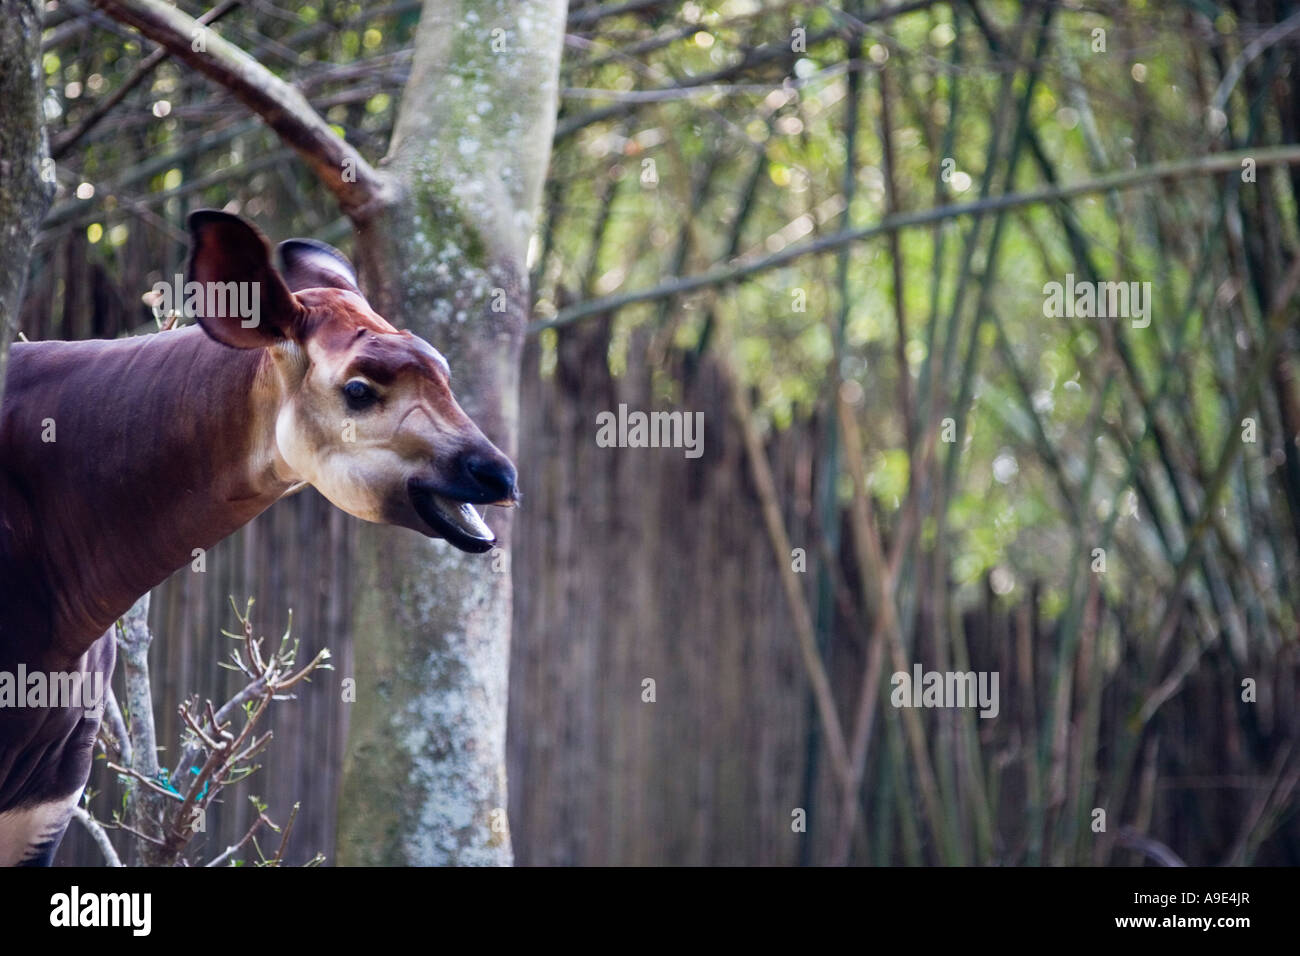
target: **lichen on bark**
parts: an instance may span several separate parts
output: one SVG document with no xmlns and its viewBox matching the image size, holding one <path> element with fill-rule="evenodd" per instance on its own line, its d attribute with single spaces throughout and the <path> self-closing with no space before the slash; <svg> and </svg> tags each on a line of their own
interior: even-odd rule
<svg viewBox="0 0 1300 956">
<path fill-rule="evenodd" d="M 0 0 L 0 135 L 0 261 L 5 265 L 0 271 L 0 396 L 4 389 L 9 343 L 14 339 L 31 250 L 38 229 L 53 196 L 54 185 L 43 120 L 43 81 L 40 69 L 41 35 L 40 4 L 34 0 Z"/>
<path fill-rule="evenodd" d="M 560 54 L 567 4 L 553 0 L 426 0 L 416 41 L 416 52 L 384 169 L 394 182 L 390 203 L 359 227 L 356 254 L 363 284 L 372 304 L 392 321 L 429 339 L 448 356 L 457 397 L 483 431 L 512 457 L 516 449 L 519 363 L 529 304 L 525 260 L 553 137 Z M 392 529 L 366 527 L 359 536 L 354 624 L 357 698 L 352 713 L 340 806 L 339 857 L 344 864 L 505 865 L 512 861 L 506 809 L 505 730 L 511 615 L 509 561 L 454 552 L 448 545 Z M 488 517 L 503 550 L 510 547 L 510 511 L 494 510 Z M 530 465 L 518 461 L 521 483 L 526 489 Z"/>
</svg>

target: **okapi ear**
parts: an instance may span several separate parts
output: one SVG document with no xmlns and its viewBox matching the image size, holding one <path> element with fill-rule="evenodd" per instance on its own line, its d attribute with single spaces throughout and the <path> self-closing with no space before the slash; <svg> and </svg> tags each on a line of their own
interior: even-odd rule
<svg viewBox="0 0 1300 956">
<path fill-rule="evenodd" d="M 238 216 L 215 210 L 198 210 L 187 219 L 192 239 L 186 286 L 186 312 L 195 315 L 202 328 L 216 341 L 235 348 L 257 348 L 300 337 L 305 312 L 272 264 L 269 243 L 255 227 Z"/>
<path fill-rule="evenodd" d="M 311 239 L 290 239 L 279 244 L 278 250 L 282 271 L 291 290 L 295 293 L 308 288 L 336 288 L 361 294 L 357 278 L 351 264 L 341 252 L 326 243 Z"/>
</svg>

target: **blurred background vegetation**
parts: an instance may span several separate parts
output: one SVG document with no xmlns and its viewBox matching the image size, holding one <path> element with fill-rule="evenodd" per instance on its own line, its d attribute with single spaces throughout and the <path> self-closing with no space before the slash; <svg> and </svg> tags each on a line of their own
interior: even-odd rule
<svg viewBox="0 0 1300 956">
<path fill-rule="evenodd" d="M 1289 2 L 857 2 L 573 2 L 570 7 L 558 122 L 541 226 L 530 251 L 535 309 L 524 366 L 509 740 L 512 832 L 519 863 L 1300 864 L 1297 619 L 1300 524 L 1300 401 L 1295 382 L 1300 102 L 1293 93 L 1300 15 Z M 212 205 L 252 217 L 272 239 L 313 235 L 351 252 L 349 223 L 293 155 L 235 100 L 79 0 L 49 0 L 42 62 L 59 193 L 37 240 L 21 327 L 30 339 L 108 337 L 156 328 L 142 294 L 184 267 L 187 212 Z M 215 667 L 227 594 L 258 593 L 268 633 L 294 608 L 306 655 L 329 645 L 349 673 L 341 572 L 351 530 L 312 492 L 281 504 L 222 546 L 205 581 L 181 575 L 154 596 L 159 715 L 195 690 L 215 696 L 229 678 Z M 297 86 L 372 161 L 382 158 L 407 70 L 419 2 L 221 3 L 216 30 Z M 274 716 L 277 739 L 262 785 L 273 816 L 301 799 L 294 850 L 332 854 L 347 709 L 328 686 Z M 705 454 L 595 448 L 595 415 L 618 405 L 705 412 Z M 890 707 L 890 673 L 927 668 L 1000 672 L 1000 715 Z M 1045 282 L 1150 282 L 1150 323 L 1046 315 Z M 235 801 L 209 819 L 215 842 L 248 828 Z M 94 862 L 94 848 L 74 831 L 59 859 Z"/>
</svg>

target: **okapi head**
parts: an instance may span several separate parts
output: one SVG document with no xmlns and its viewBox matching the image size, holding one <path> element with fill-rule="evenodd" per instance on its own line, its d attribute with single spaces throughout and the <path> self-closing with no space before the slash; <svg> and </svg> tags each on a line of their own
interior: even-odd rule
<svg viewBox="0 0 1300 956">
<path fill-rule="evenodd" d="M 459 406 L 450 389 L 448 363 L 435 348 L 409 331 L 399 331 L 370 307 L 346 258 L 331 246 L 313 240 L 291 239 L 278 246 L 282 272 L 273 265 L 267 240 L 250 224 L 231 214 L 204 209 L 189 217 L 192 242 L 186 289 L 223 290 L 223 295 L 204 294 L 199 308 L 189 306 L 210 338 L 236 349 L 266 349 L 279 386 L 273 426 L 278 470 L 313 486 L 337 507 L 361 519 L 406 527 L 447 541 L 463 551 L 482 553 L 493 547 L 496 539 L 473 505 L 512 505 L 517 499 L 515 466 L 486 437 Z M 253 309 L 230 308 L 236 290 Z"/>
</svg>

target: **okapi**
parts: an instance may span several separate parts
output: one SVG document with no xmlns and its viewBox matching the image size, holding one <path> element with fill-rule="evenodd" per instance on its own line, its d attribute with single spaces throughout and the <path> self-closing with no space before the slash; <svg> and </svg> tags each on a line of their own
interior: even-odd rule
<svg viewBox="0 0 1300 956">
<path fill-rule="evenodd" d="M 496 540 L 474 505 L 512 505 L 517 499 L 515 467 L 464 413 L 450 391 L 448 363 L 436 349 L 408 331 L 399 331 L 367 305 L 349 261 L 329 245 L 299 238 L 279 244 L 280 271 L 276 271 L 268 242 L 253 226 L 233 214 L 201 210 L 188 219 L 192 243 L 186 288 L 252 291 L 256 322 L 213 306 L 216 295 L 186 299 L 201 326 L 118 340 L 14 344 L 0 414 L 0 674 L 72 675 L 109 684 L 115 658 L 114 624 L 140 596 L 286 495 L 310 484 L 341 510 L 371 522 L 402 526 L 476 554 L 491 550 Z M 89 777 L 100 715 L 82 701 L 8 707 L 0 694 L 0 864 L 49 865 Z"/>
</svg>

